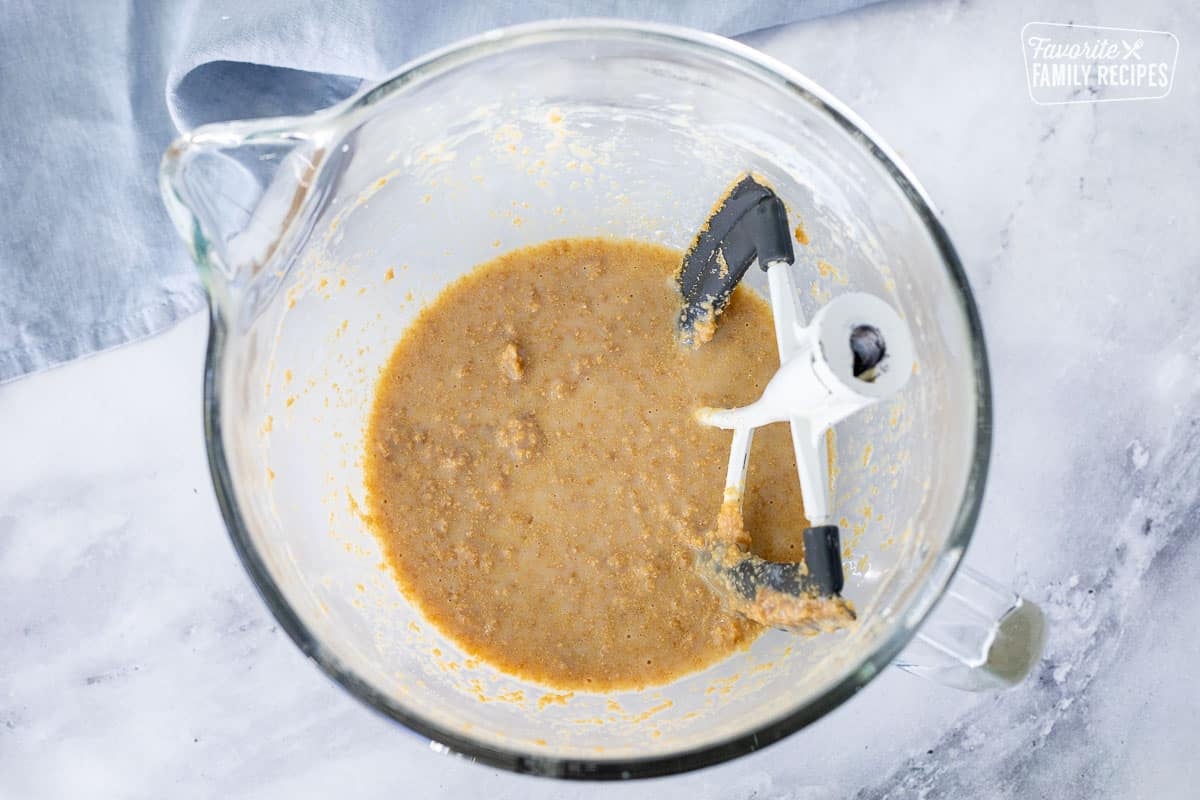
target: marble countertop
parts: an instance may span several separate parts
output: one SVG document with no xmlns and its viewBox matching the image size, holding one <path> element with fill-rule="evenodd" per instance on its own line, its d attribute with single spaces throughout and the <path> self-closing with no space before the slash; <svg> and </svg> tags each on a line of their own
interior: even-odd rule
<svg viewBox="0 0 1200 800">
<path fill-rule="evenodd" d="M 1051 625 L 1045 659 L 1026 684 L 1006 693 L 970 695 L 890 669 L 849 702 L 807 730 L 747 758 L 684 776 L 620 786 L 560 783 L 511 775 L 434 753 L 360 706 L 312 667 L 273 622 L 228 544 L 207 474 L 199 406 L 206 320 L 196 316 L 164 335 L 0 388 L 0 797 L 296 797 L 679 798 L 1194 797 L 1200 782 L 1200 694 L 1193 677 L 1200 653 L 1196 576 L 1200 569 L 1200 257 L 1188 231 L 1200 211 L 1200 98 L 1193 46 L 1200 38 L 1200 16 L 1171 0 L 974 3 L 900 2 L 751 36 L 748 42 L 806 72 L 858 111 L 906 160 L 938 202 L 978 295 L 994 371 L 996 444 L 984 512 L 967 560 L 1042 604 Z M 1027 90 L 1019 31 L 1034 19 L 1168 30 L 1181 40 L 1176 85 L 1166 100 L 1111 104 L 1035 105 Z"/>
</svg>

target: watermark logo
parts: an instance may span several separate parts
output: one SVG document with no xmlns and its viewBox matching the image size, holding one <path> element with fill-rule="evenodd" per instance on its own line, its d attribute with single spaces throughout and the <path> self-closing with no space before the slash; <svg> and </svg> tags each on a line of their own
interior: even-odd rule
<svg viewBox="0 0 1200 800">
<path fill-rule="evenodd" d="M 1021 35 L 1030 97 L 1038 104 L 1057 104 L 1160 99 L 1170 94 L 1179 48 L 1178 38 L 1170 32 L 1042 22 L 1029 22 L 1022 28 Z"/>
</svg>

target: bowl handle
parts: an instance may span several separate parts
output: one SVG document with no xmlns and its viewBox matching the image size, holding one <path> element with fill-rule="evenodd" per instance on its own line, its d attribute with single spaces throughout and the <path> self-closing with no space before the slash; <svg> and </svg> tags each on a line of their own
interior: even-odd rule
<svg viewBox="0 0 1200 800">
<path fill-rule="evenodd" d="M 970 691 L 986 691 L 1011 687 L 1021 682 L 1041 658 L 1045 637 L 1045 618 L 1039 607 L 973 569 L 962 565 L 948 589 L 909 645 L 893 663 L 901 669 L 949 686 Z"/>
</svg>

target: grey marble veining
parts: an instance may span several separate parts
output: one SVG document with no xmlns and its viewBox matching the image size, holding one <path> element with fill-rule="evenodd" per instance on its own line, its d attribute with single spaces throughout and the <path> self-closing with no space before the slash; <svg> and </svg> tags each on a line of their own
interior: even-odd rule
<svg viewBox="0 0 1200 800">
<path fill-rule="evenodd" d="M 1004 694 L 968 695 L 889 670 L 848 703 L 806 731 L 736 762 L 684 776 L 623 786 L 562 784 L 510 775 L 431 753 L 423 743 L 360 707 L 307 663 L 265 611 L 227 542 L 206 473 L 199 406 L 204 320 L 196 317 L 161 337 L 0 388 L 0 797 L 352 797 L 646 798 L 1195 797 L 1200 790 L 1200 694 L 1193 677 L 1200 655 L 1196 577 L 1200 569 L 1200 251 L 1191 243 L 1200 206 L 1200 101 L 1192 43 L 1200 41 L 1200 18 L 1183 3 L 1054 2 L 902 2 L 753 36 L 751 43 L 799 68 L 845 100 L 899 151 L 933 195 L 966 265 L 983 315 L 996 389 L 996 441 L 984 512 L 967 560 L 1043 604 L 1051 625 L 1045 660 L 1027 684 Z M 1170 30 L 1182 41 L 1174 89 L 1164 101 L 1037 107 L 1027 94 L 1019 33 L 1033 19 Z"/>
</svg>

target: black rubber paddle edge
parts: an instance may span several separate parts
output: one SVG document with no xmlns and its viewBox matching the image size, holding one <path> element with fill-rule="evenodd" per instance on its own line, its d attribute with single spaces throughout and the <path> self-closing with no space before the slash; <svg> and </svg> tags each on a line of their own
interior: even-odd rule
<svg viewBox="0 0 1200 800">
<path fill-rule="evenodd" d="M 837 595 L 843 590 L 844 578 L 839 527 L 834 525 L 808 527 L 803 533 L 804 547 L 804 559 L 810 581 L 820 595 Z"/>
<path fill-rule="evenodd" d="M 803 534 L 805 550 L 803 563 L 769 561 L 748 553 L 734 564 L 717 568 L 728 576 L 732 588 L 746 600 L 753 600 L 761 588 L 792 596 L 808 593 L 826 597 L 839 595 L 844 585 L 839 529 L 833 525 L 808 527 Z"/>
<path fill-rule="evenodd" d="M 747 174 L 735 182 L 699 233 L 684 257 L 677 278 L 682 304 L 678 327 L 681 341 L 693 344 L 696 323 L 714 320 L 726 306 L 733 291 L 756 258 L 764 271 L 771 262 L 781 261 L 790 264 L 795 261 L 785 205 L 772 190 Z"/>
</svg>

